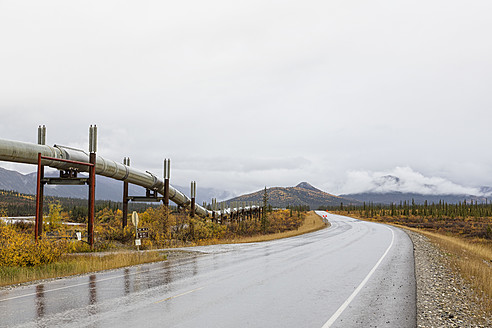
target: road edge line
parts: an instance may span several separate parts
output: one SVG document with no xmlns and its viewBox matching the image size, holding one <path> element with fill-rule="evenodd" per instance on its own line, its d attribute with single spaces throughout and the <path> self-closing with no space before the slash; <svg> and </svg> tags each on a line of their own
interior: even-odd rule
<svg viewBox="0 0 492 328">
<path fill-rule="evenodd" d="M 329 319 L 321 328 L 329 328 L 338 318 L 353 300 L 364 286 L 379 266 L 388 253 L 392 247 L 394 242 L 394 230 L 387 227 L 392 233 L 392 239 L 390 244 L 386 251 L 364 279 L 354 291 L 347 299 Z"/>
</svg>

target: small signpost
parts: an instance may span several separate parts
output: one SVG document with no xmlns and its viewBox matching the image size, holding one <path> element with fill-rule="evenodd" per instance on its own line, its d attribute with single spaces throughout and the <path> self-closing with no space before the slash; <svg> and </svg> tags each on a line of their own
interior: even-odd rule
<svg viewBox="0 0 492 328">
<path fill-rule="evenodd" d="M 139 219 L 137 211 L 133 211 L 132 216 L 132 222 L 135 227 L 135 238 L 136 236 L 135 243 L 136 247 L 137 245 L 137 249 L 139 252 L 139 246 L 141 246 L 141 239 L 143 238 L 147 238 L 149 237 L 149 233 L 148 228 L 138 228 Z"/>
<path fill-rule="evenodd" d="M 139 246 L 141 245 L 141 241 L 138 236 L 138 226 L 139 220 L 138 213 L 135 211 L 133 211 L 132 216 L 132 222 L 135 227 L 136 230 L 135 237 L 136 235 L 135 244 L 137 247 L 137 251 L 139 251 Z"/>
<path fill-rule="evenodd" d="M 133 225 L 137 228 L 139 220 L 138 213 L 135 211 L 133 211 L 132 216 L 132 221 Z"/>
<path fill-rule="evenodd" d="M 139 239 L 144 238 L 148 238 L 149 236 L 148 228 L 137 228 L 137 238 Z"/>
</svg>

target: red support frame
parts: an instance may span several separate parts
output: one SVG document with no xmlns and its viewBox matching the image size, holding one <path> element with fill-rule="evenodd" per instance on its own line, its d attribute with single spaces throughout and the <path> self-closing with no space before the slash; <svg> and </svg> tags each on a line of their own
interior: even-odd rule
<svg viewBox="0 0 492 328">
<path fill-rule="evenodd" d="M 169 206 L 169 197 L 170 199 L 169 184 L 170 186 L 169 178 L 165 178 L 164 183 L 164 197 L 163 202 L 167 209 Z"/>
<path fill-rule="evenodd" d="M 38 162 L 37 179 L 36 200 L 36 207 L 35 228 L 35 240 L 37 241 L 39 236 L 38 236 L 40 228 L 41 227 L 42 229 L 42 212 L 40 215 L 40 205 L 42 201 L 41 198 L 41 175 L 43 169 L 41 163 L 42 157 L 41 153 L 38 153 Z"/>
<path fill-rule="evenodd" d="M 124 180 L 123 187 L 123 194 L 122 219 L 122 226 L 123 230 L 127 225 L 128 209 L 129 198 L 128 200 L 129 192 L 129 183 L 125 181 Z"/>
<path fill-rule="evenodd" d="M 195 215 L 195 197 L 192 197 L 191 200 L 190 212 L 190 216 L 193 218 Z"/>
<path fill-rule="evenodd" d="M 35 240 L 37 241 L 42 232 L 43 217 L 39 210 L 42 208 L 42 179 L 44 176 L 44 166 L 42 166 L 42 159 L 78 165 L 89 166 L 89 203 L 88 234 L 88 241 L 92 249 L 94 242 L 94 236 L 93 232 L 94 226 L 94 215 L 95 193 L 95 162 L 96 158 L 95 153 L 90 153 L 90 163 L 69 160 L 45 156 L 38 152 L 38 163 L 37 182 L 36 205 L 35 234 Z"/>
<path fill-rule="evenodd" d="M 94 245 L 94 227 L 95 205 L 94 207 L 95 201 L 95 172 L 96 154 L 91 151 L 89 161 L 90 159 L 89 172 L 89 208 L 88 215 L 89 213 L 88 224 L 88 241 L 92 249 Z"/>
</svg>

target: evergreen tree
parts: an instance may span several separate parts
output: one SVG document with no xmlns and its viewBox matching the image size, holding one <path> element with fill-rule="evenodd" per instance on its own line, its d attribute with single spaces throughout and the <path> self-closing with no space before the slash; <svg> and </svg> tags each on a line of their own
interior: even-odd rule
<svg viewBox="0 0 492 328">
<path fill-rule="evenodd" d="M 263 195 L 262 199 L 263 203 L 262 214 L 261 224 L 262 232 L 265 233 L 267 229 L 268 225 L 267 208 L 268 210 L 268 201 L 269 197 L 268 196 L 268 192 L 266 186 L 265 186 Z"/>
</svg>

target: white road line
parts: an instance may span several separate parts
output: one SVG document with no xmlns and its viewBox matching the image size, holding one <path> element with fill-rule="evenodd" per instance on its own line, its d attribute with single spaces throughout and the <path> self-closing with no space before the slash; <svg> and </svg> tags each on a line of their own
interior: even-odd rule
<svg viewBox="0 0 492 328">
<path fill-rule="evenodd" d="M 391 228 L 385 227 L 391 231 L 392 235 L 391 243 L 385 252 L 379 260 L 360 284 L 354 291 L 332 316 L 321 328 L 329 328 L 338 318 L 353 300 L 364 286 L 381 263 L 393 245 L 394 241 L 394 232 Z"/>
<path fill-rule="evenodd" d="M 165 299 L 155 302 L 155 304 L 157 304 L 163 302 L 179 297 L 195 292 L 204 288 L 205 287 L 199 287 L 201 288 L 196 288 L 196 289 L 185 292 L 184 293 L 169 297 Z"/>
<path fill-rule="evenodd" d="M 92 282 L 87 282 L 66 286 L 52 289 L 43 291 L 45 293 L 66 289 L 72 288 L 80 286 L 88 285 Z M 127 276 L 135 275 L 141 273 L 137 271 L 137 272 L 130 273 L 122 275 L 109 277 L 107 278 L 99 279 L 94 282 L 101 282 L 109 280 L 121 278 Z M 31 293 L 12 297 L 3 299 L 0 299 L 0 303 L 7 301 L 35 295 L 38 293 L 36 291 L 35 293 Z M 145 270 L 144 274 L 145 273 L 165 269 L 164 268 L 160 267 L 152 269 Z M 166 269 L 171 268 L 181 265 L 183 263 L 178 263 L 165 268 Z M 99 274 L 96 272 L 94 273 L 86 273 L 86 275 Z M 72 277 L 68 276 L 64 278 L 70 279 Z M 125 268 L 113 269 L 116 270 L 121 270 Z M 158 263 L 157 261 L 153 263 Z M 143 263 L 139 265 L 144 265 Z"/>
</svg>

